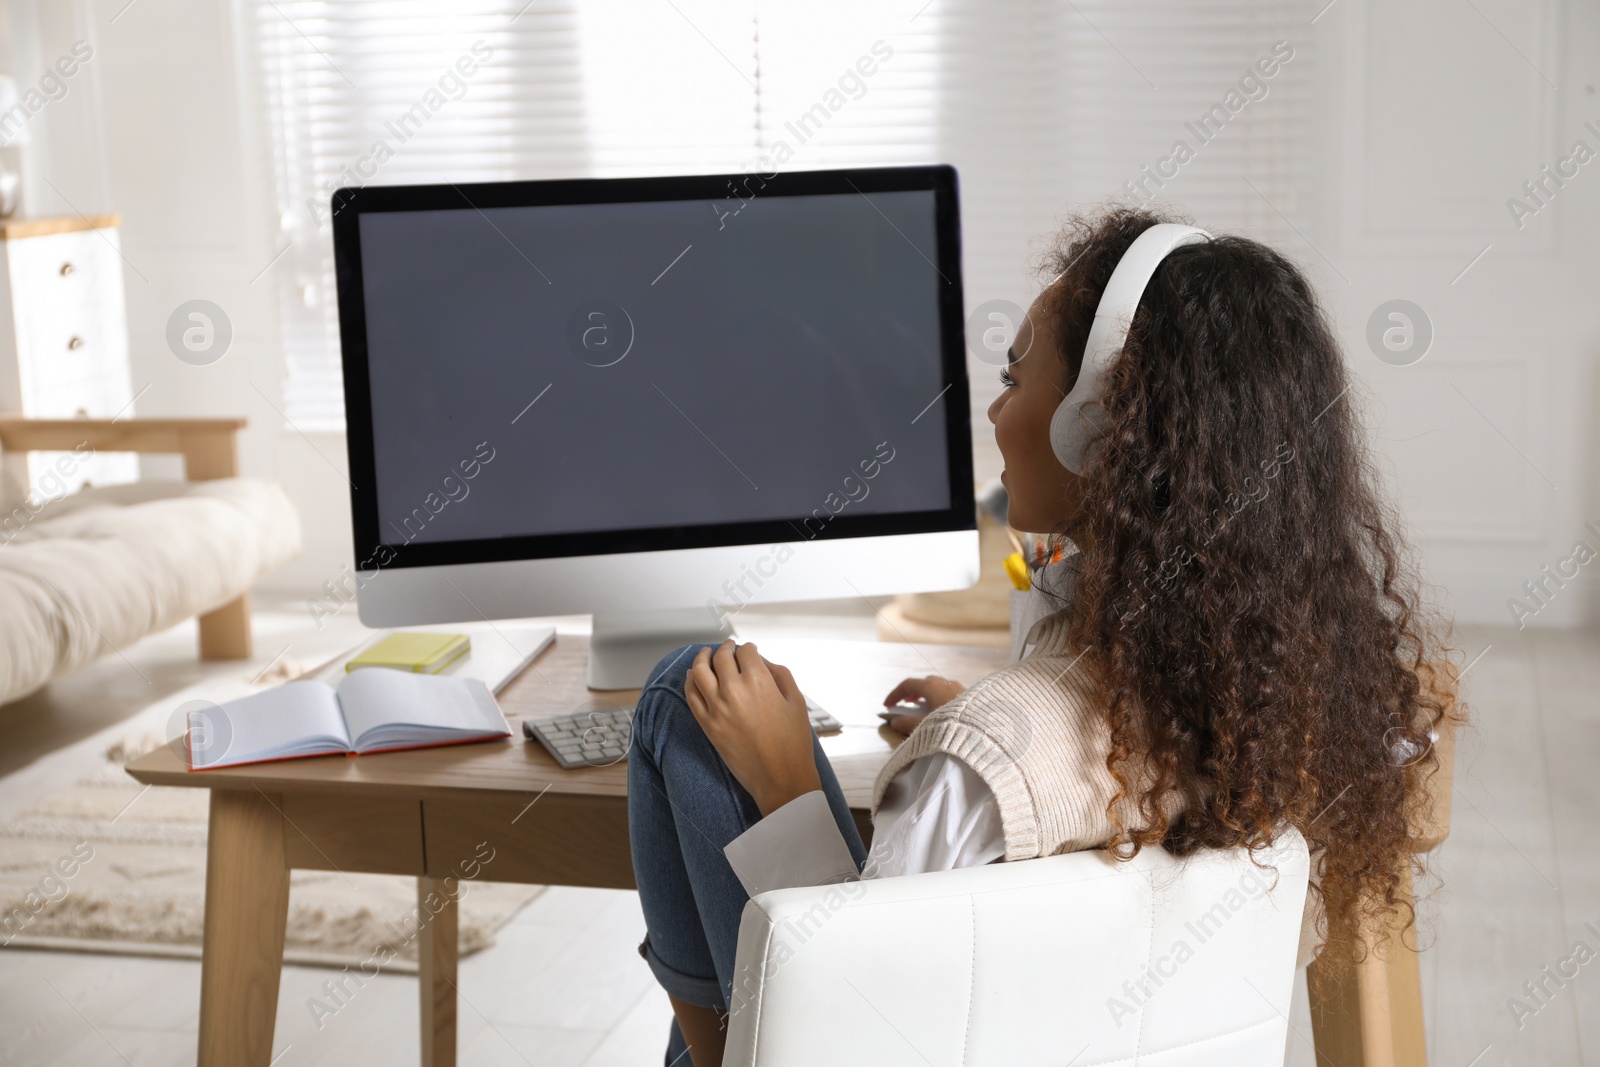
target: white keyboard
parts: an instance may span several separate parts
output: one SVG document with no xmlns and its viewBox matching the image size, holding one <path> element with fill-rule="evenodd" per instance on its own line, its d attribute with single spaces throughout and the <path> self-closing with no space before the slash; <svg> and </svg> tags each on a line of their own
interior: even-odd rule
<svg viewBox="0 0 1600 1067">
<path fill-rule="evenodd" d="M 631 736 L 632 709 L 605 706 L 548 718 L 523 720 L 523 733 L 528 739 L 538 741 L 564 769 L 612 765 L 626 759 Z M 813 731 L 818 734 L 830 734 L 843 730 L 840 722 L 808 698 L 807 707 Z"/>
</svg>

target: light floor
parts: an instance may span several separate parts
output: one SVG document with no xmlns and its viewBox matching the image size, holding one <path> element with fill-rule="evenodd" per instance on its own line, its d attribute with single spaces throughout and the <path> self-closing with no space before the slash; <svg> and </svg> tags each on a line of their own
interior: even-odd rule
<svg viewBox="0 0 1600 1067">
<path fill-rule="evenodd" d="M 1600 773 L 1600 632 L 1523 632 L 1468 628 L 1457 639 L 1472 665 L 1464 684 L 1476 721 L 1459 746 L 1452 838 L 1436 857 L 1442 883 L 1425 906 L 1424 982 L 1431 1063 L 1445 1067 L 1600 1064 L 1600 961 L 1534 1001 L 1522 987 L 1569 957 L 1578 939 L 1600 954 Z M 556 887 L 548 891 L 501 931 L 495 946 L 461 962 L 460 1057 L 464 1065 L 535 1065 L 539 1067 L 660 1065 L 670 1010 L 635 951 L 643 928 L 635 893 Z M 197 962 L 0 950 L 0 1064 L 145 1065 L 194 1062 L 200 970 Z M 302 608 L 257 607 L 259 661 L 253 664 L 200 665 L 193 659 L 193 625 L 155 635 L 32 698 L 25 709 L 0 707 L 0 751 L 13 751 L 14 737 L 43 752 L 54 728 L 56 748 L 100 744 L 130 712 L 200 684 L 238 685 L 288 644 L 287 658 L 308 665 L 359 640 L 362 632 L 352 617 L 313 631 Z M 316 1020 L 310 1006 L 334 971 L 287 966 L 282 983 L 274 1049 L 278 1066 L 418 1063 L 416 980 L 385 974 L 352 994 L 336 1014 Z M 745 635 L 875 638 L 869 605 L 851 614 L 743 615 L 739 621 Z M 0 780 L 0 818 L 28 799 L 72 753 L 60 751 Z M 1286 1064 L 1312 1067 L 1303 982 L 1293 1012 Z M 1508 1002 L 1516 996 L 1529 1007 L 1518 1019 Z"/>
</svg>

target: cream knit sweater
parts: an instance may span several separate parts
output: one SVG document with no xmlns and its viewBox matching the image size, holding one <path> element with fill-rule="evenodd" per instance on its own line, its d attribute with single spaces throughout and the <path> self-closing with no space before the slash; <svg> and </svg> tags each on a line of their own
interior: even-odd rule
<svg viewBox="0 0 1600 1067">
<path fill-rule="evenodd" d="M 914 759 L 940 752 L 948 753 L 978 772 L 995 796 L 1004 829 L 1007 862 L 1101 847 L 1116 834 L 1107 808 L 1118 787 L 1105 765 L 1111 742 L 1109 727 L 1087 668 L 1066 644 L 1067 616 L 1058 613 L 1042 620 L 1034 627 L 1032 652 L 1025 658 L 985 678 L 930 714 L 892 755 L 877 779 L 872 803 L 876 810 L 890 781 Z M 1141 822 L 1134 800 L 1125 797 L 1115 810 L 1125 826 Z"/>
</svg>

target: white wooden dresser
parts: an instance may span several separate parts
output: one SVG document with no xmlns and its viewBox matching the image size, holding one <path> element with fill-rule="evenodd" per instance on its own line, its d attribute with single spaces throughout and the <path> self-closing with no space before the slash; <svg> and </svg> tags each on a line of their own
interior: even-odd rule
<svg viewBox="0 0 1600 1067">
<path fill-rule="evenodd" d="M 38 418 L 125 417 L 133 415 L 129 349 L 117 215 L 0 220 L 0 396 L 0 413 Z M 103 485 L 138 480 L 138 459 L 131 453 L 97 453 L 86 462 L 62 463 L 62 453 L 38 452 L 6 458 L 6 476 L 14 492 L 28 487 L 53 498 L 88 483 Z"/>
</svg>

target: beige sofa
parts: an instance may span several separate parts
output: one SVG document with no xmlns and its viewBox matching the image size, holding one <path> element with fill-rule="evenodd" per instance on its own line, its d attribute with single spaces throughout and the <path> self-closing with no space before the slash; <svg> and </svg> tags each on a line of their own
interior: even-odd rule
<svg viewBox="0 0 1600 1067">
<path fill-rule="evenodd" d="M 189 617 L 200 616 L 200 654 L 207 659 L 247 658 L 251 652 L 248 590 L 259 578 L 296 556 L 302 539 L 298 513 L 282 488 L 274 483 L 237 477 L 236 434 L 244 419 L 42 420 L 0 416 L 0 447 L 9 452 L 95 450 L 183 453 L 188 481 L 89 488 L 45 504 L 12 504 L 0 516 L 0 704 L 25 696 L 57 677 Z"/>
</svg>

